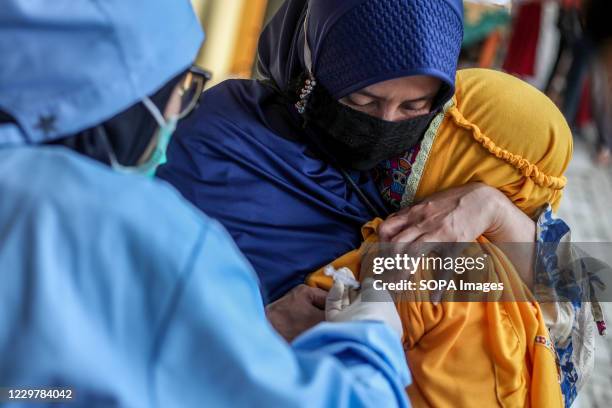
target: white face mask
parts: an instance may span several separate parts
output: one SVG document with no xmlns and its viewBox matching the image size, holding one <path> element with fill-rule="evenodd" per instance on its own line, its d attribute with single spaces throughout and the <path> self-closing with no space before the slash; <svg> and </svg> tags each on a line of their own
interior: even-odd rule
<svg viewBox="0 0 612 408">
<path fill-rule="evenodd" d="M 178 120 L 178 116 L 174 116 L 166 120 L 156 105 L 146 96 L 142 101 L 149 110 L 157 122 L 159 127 L 153 139 L 156 143 L 150 156 L 144 163 L 134 166 L 124 166 L 119 163 L 111 150 L 110 159 L 112 168 L 120 172 L 128 174 L 138 174 L 153 178 L 157 168 L 166 162 L 166 151 L 172 136 L 176 128 Z"/>
</svg>

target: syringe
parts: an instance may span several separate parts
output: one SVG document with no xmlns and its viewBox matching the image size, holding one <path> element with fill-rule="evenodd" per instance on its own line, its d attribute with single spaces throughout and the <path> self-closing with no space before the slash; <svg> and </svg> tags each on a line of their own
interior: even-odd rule
<svg viewBox="0 0 612 408">
<path fill-rule="evenodd" d="M 337 270 L 331 265 L 329 265 L 324 268 L 324 275 L 332 277 L 336 281 L 340 281 L 346 286 L 356 289 L 359 289 L 361 285 L 357 280 L 352 277 L 353 275 L 352 271 L 348 268 L 344 267 Z"/>
</svg>

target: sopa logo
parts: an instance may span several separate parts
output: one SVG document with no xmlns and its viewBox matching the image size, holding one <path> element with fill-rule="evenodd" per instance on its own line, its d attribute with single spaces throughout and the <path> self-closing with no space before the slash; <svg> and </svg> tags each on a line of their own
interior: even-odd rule
<svg viewBox="0 0 612 408">
<path fill-rule="evenodd" d="M 452 280 L 449 281 L 445 280 L 421 280 L 419 284 L 419 290 L 428 290 L 432 291 L 437 290 L 457 290 L 456 283 Z"/>
</svg>

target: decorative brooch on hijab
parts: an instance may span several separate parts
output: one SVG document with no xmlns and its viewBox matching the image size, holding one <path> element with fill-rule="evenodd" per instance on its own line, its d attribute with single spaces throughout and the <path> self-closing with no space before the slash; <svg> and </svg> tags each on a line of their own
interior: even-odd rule
<svg viewBox="0 0 612 408">
<path fill-rule="evenodd" d="M 295 104 L 297 111 L 302 115 L 305 113 L 307 104 L 314 89 L 314 87 L 318 84 L 312 72 L 312 53 L 308 41 L 308 25 L 310 10 L 307 8 L 304 24 L 304 58 L 306 69 L 306 78 L 302 87 L 299 93 L 299 99 Z"/>
<path fill-rule="evenodd" d="M 299 100 L 295 104 L 297 111 L 301 114 L 305 114 L 307 104 L 314 89 L 317 84 L 316 80 L 313 75 L 309 72 L 306 80 L 305 81 L 303 86 L 299 92 Z"/>
</svg>

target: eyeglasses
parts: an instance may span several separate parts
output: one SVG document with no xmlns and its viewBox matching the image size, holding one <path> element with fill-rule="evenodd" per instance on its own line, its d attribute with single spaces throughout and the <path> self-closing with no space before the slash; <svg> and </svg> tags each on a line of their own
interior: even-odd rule
<svg viewBox="0 0 612 408">
<path fill-rule="evenodd" d="M 178 121 L 187 117 L 195 110 L 198 105 L 206 84 L 211 79 L 211 73 L 196 66 L 192 66 L 176 86 L 175 86 L 165 109 L 164 115 L 149 97 L 144 97 L 141 102 L 145 105 L 158 124 L 158 128 L 154 136 L 149 145 L 138 162 L 138 167 L 129 171 L 149 173 L 154 170 L 157 165 L 165 162 L 165 154 L 170 138 L 176 127 Z M 115 157 L 110 156 L 111 163 L 115 168 L 119 169 L 123 167 L 117 162 Z"/>
<path fill-rule="evenodd" d="M 177 88 L 180 99 L 180 110 L 177 118 L 178 120 L 183 119 L 190 115 L 197 107 L 206 84 L 210 80 L 212 76 L 210 72 L 194 65 L 193 65 L 186 74 L 183 80 L 178 84 Z"/>
</svg>

